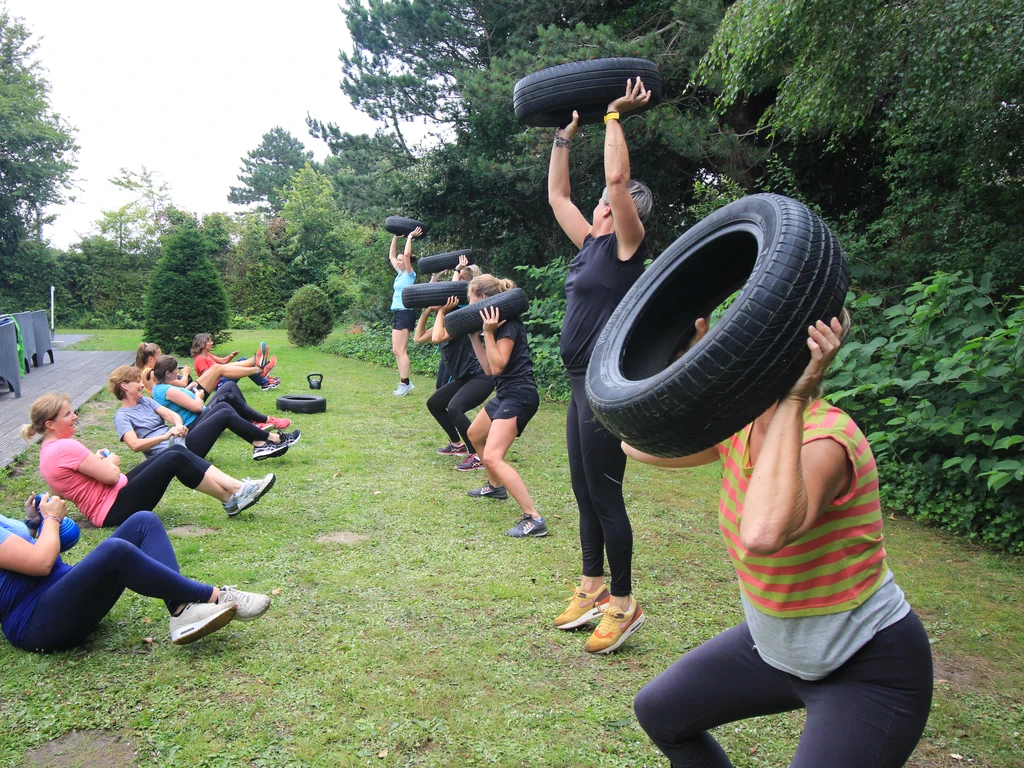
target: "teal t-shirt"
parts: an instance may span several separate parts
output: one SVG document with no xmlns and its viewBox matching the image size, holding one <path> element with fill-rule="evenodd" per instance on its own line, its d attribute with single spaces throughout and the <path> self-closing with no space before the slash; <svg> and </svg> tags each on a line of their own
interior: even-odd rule
<svg viewBox="0 0 1024 768">
<path fill-rule="evenodd" d="M 181 416 L 184 427 L 190 426 L 192 422 L 196 420 L 199 414 L 191 411 L 168 400 L 166 396 L 168 388 L 173 385 L 163 384 L 158 384 L 153 387 L 152 394 L 153 399 L 160 405 L 168 408 Z M 182 387 L 177 388 L 193 399 L 197 398 L 193 391 Z"/>
<path fill-rule="evenodd" d="M 402 301 L 402 291 L 405 287 L 414 285 L 416 277 L 415 271 L 411 273 L 403 271 L 397 274 L 393 284 L 393 298 L 391 306 L 391 310 L 401 310 L 406 309 Z"/>
</svg>

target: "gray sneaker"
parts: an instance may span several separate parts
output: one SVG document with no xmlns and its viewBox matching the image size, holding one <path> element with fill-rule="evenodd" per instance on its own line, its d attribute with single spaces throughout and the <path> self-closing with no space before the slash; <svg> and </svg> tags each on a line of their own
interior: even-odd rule
<svg viewBox="0 0 1024 768">
<path fill-rule="evenodd" d="M 230 622 L 234 618 L 237 609 L 235 603 L 224 604 L 212 603 L 188 603 L 179 615 L 170 617 L 169 623 L 170 633 L 172 643 L 180 645 L 191 643 L 221 628 Z"/>
<path fill-rule="evenodd" d="M 253 447 L 253 459 L 257 461 L 263 460 L 271 457 L 284 455 L 288 450 L 291 443 L 283 436 L 279 443 L 275 443 L 268 440 L 262 445 Z"/>
<path fill-rule="evenodd" d="M 257 618 L 267 611 L 271 604 L 271 598 L 266 595 L 238 590 L 233 586 L 229 585 L 220 588 L 218 600 L 218 605 L 227 605 L 232 604 L 237 608 L 235 618 L 240 621 L 250 621 Z"/>
<path fill-rule="evenodd" d="M 405 396 L 414 389 L 414 384 L 410 382 L 407 384 L 400 382 L 397 388 L 393 393 L 396 396 Z"/>
<path fill-rule="evenodd" d="M 542 537 L 548 535 L 548 529 L 543 518 L 534 518 L 524 513 L 522 517 L 513 527 L 506 531 L 505 535 L 515 538 L 521 538 L 529 536 L 538 537 Z"/>
<path fill-rule="evenodd" d="M 506 488 L 502 485 L 492 486 L 488 480 L 481 488 L 467 491 L 467 495 L 478 498 L 485 497 L 500 500 L 508 499 L 508 494 Z"/>
<path fill-rule="evenodd" d="M 255 503 L 268 491 L 272 488 L 276 480 L 274 473 L 269 473 L 261 479 L 242 479 L 242 486 L 239 491 L 232 495 L 224 505 L 225 510 L 230 517 L 236 515 L 242 510 Z"/>
</svg>

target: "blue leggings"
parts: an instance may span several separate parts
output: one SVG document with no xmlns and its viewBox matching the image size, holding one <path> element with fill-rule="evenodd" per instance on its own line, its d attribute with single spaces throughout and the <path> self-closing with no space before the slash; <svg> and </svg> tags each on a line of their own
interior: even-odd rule
<svg viewBox="0 0 1024 768">
<path fill-rule="evenodd" d="M 640 725 L 676 768 L 729 768 L 733 765 L 708 729 L 752 717 L 807 708 L 806 723 L 790 768 L 900 768 L 913 752 L 927 722 L 932 696 L 932 660 L 927 635 L 914 612 L 875 635 L 842 666 L 821 680 L 807 681 L 769 666 L 758 654 L 745 621 L 692 650 L 641 690 L 633 704 Z"/>
<path fill-rule="evenodd" d="M 146 596 L 164 600 L 170 612 L 183 603 L 209 601 L 214 587 L 181 576 L 173 548 L 160 519 L 153 512 L 141 511 L 134 514 L 59 580 L 43 592 L 31 614 L 26 618 L 18 644 L 21 649 L 48 652 L 79 646 L 112 608 L 126 588 Z"/>
</svg>

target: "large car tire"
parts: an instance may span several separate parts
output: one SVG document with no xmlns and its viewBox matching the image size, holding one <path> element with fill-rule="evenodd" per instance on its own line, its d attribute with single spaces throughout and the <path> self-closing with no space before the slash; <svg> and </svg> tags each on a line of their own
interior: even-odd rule
<svg viewBox="0 0 1024 768">
<path fill-rule="evenodd" d="M 450 296 L 457 296 L 461 304 L 467 302 L 468 282 L 462 281 L 445 281 L 440 282 L 416 284 L 405 287 L 402 291 L 402 305 L 408 309 L 421 309 L 433 306 L 444 305 Z"/>
<path fill-rule="evenodd" d="M 651 97 L 647 105 L 628 114 L 638 114 L 657 105 L 662 99 L 662 79 L 657 65 L 645 59 L 627 58 L 603 58 L 569 63 L 547 68 L 526 76 L 517 82 L 514 88 L 513 103 L 516 117 L 524 125 L 544 127 L 563 127 L 571 122 L 574 109 L 580 114 L 579 124 L 601 123 L 610 102 L 624 95 L 627 79 L 641 78 Z"/>
<path fill-rule="evenodd" d="M 524 291 L 518 287 L 484 299 L 468 306 L 449 313 L 445 316 L 445 329 L 451 338 L 456 338 L 482 330 L 482 322 L 479 312 L 488 307 L 494 306 L 498 307 L 501 319 L 509 319 L 518 317 L 528 311 L 529 301 Z"/>
<path fill-rule="evenodd" d="M 466 256 L 468 264 L 474 264 L 474 256 L 473 251 L 468 249 L 451 252 L 436 254 L 420 258 L 417 263 L 417 271 L 421 274 L 430 274 L 453 269 L 458 266 L 462 256 Z"/>
<path fill-rule="evenodd" d="M 423 223 L 414 219 L 401 216 L 388 216 L 385 222 L 385 230 L 394 235 L 402 236 L 407 235 L 413 231 L 418 227 L 421 228 L 423 235 L 427 234 L 427 226 Z"/>
<path fill-rule="evenodd" d="M 808 364 L 807 327 L 819 319 L 827 321 L 841 313 L 849 283 L 848 266 L 839 242 L 825 224 L 800 202 L 778 195 L 754 195 L 725 206 L 687 231 L 661 254 L 624 297 L 599 336 L 587 373 L 587 396 L 597 417 L 610 431 L 630 445 L 655 456 L 674 457 L 694 454 L 716 445 L 749 424 L 788 391 Z M 700 341 L 687 351 L 696 319 L 705 316 L 738 289 L 742 289 L 720 319 Z"/>
<path fill-rule="evenodd" d="M 289 411 L 302 414 L 312 414 L 325 412 L 327 408 L 327 401 L 323 396 L 309 395 L 283 395 L 276 398 L 276 406 L 279 411 Z"/>
</svg>

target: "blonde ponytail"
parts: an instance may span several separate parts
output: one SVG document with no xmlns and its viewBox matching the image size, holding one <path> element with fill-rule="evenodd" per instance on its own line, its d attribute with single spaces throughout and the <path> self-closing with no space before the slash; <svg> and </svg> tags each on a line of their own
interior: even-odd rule
<svg viewBox="0 0 1024 768">
<path fill-rule="evenodd" d="M 510 290 L 516 287 L 515 282 L 510 279 L 498 278 L 490 274 L 485 273 L 474 278 L 470 283 L 468 288 L 473 294 L 482 298 L 490 297 Z"/>
<path fill-rule="evenodd" d="M 44 434 L 46 430 L 46 422 L 56 420 L 64 403 L 70 404 L 71 400 L 70 395 L 66 393 L 62 394 L 51 392 L 40 396 L 31 405 L 29 414 L 31 423 L 23 426 L 20 433 L 24 440 L 29 441 L 35 436 Z"/>
</svg>

